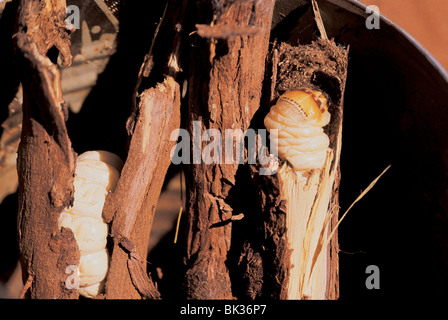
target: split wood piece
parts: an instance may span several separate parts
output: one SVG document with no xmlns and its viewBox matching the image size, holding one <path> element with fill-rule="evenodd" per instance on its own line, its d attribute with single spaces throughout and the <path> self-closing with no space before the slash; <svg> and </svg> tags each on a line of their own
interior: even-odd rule
<svg viewBox="0 0 448 320">
<path fill-rule="evenodd" d="M 339 294 L 338 273 L 338 252 L 337 231 L 326 248 L 316 248 L 316 244 L 325 242 L 326 238 L 335 227 L 338 221 L 338 193 L 340 177 L 339 162 L 341 147 L 343 99 L 347 72 L 348 51 L 338 46 L 331 40 L 321 39 L 309 45 L 301 45 L 294 47 L 286 43 L 274 44 L 270 54 L 269 71 L 266 76 L 267 86 L 266 104 L 273 105 L 282 93 L 304 87 L 316 87 L 328 94 L 331 102 L 329 108 L 332 118 L 330 124 L 323 129 L 330 139 L 331 152 L 324 168 L 319 172 L 312 172 L 306 183 L 302 183 L 288 163 L 283 163 L 275 176 L 260 176 L 260 164 L 250 166 L 251 175 L 259 194 L 258 199 L 260 204 L 263 220 L 265 238 L 260 251 L 260 245 L 253 240 L 245 245 L 242 256 L 259 255 L 263 261 L 263 284 L 262 288 L 255 282 L 247 291 L 254 297 L 259 295 L 276 299 L 314 299 L 321 297 L 328 299 L 337 299 Z M 247 269 L 245 278 L 254 277 L 259 272 L 243 260 L 241 268 Z M 315 227 L 315 232 L 310 228 L 305 231 L 306 225 Z M 318 224 L 322 225 L 324 220 L 327 225 L 319 229 Z M 303 246 L 305 237 L 308 242 Z M 331 220 L 325 221 L 332 214 Z M 270 111 L 265 109 L 264 115 Z"/>
<path fill-rule="evenodd" d="M 187 129 L 192 137 L 202 135 L 203 131 L 209 129 L 216 129 L 224 136 L 225 129 L 240 129 L 244 132 L 250 125 L 253 116 L 259 107 L 273 10 L 275 1 L 229 1 L 201 1 L 191 7 L 194 11 L 192 24 L 200 32 L 191 34 L 190 68 Z M 187 268 L 183 286 L 188 299 L 233 299 L 232 286 L 227 265 L 228 254 L 231 242 L 232 212 L 228 197 L 235 183 L 238 164 L 208 164 L 202 163 L 189 165 L 186 170 L 187 191 L 186 230 L 186 252 L 185 263 Z M 204 145 L 191 140 L 191 147 L 203 150 Z M 200 121 L 200 130 L 195 129 L 194 121 Z M 214 28 L 206 28 L 202 25 L 210 25 Z M 225 159 L 225 154 L 221 153 L 221 159 Z M 219 39 L 212 37 L 219 34 Z"/>
<path fill-rule="evenodd" d="M 304 87 L 316 87 L 330 96 L 329 109 L 332 118 L 330 124 L 323 128 L 330 139 L 330 147 L 324 167 L 320 170 L 310 170 L 305 176 L 297 174 L 288 163 L 284 163 L 278 171 L 277 176 L 279 183 L 279 197 L 285 200 L 285 232 L 286 246 L 290 252 L 278 262 L 287 266 L 288 272 L 284 279 L 281 299 L 336 299 L 338 295 L 338 250 L 337 237 L 333 238 L 328 247 L 324 246 L 332 228 L 336 225 L 338 217 L 338 192 L 340 176 L 339 166 L 341 147 L 343 100 L 345 87 L 348 57 L 347 51 L 326 39 L 320 39 L 310 45 L 301 45 L 293 47 L 285 43 L 280 44 L 274 51 L 278 51 L 273 56 L 279 59 L 272 62 L 277 72 L 273 84 L 274 99 L 284 92 Z M 283 247 L 280 252 L 285 253 Z"/>
<path fill-rule="evenodd" d="M 153 36 L 152 43 L 140 70 L 133 98 L 132 112 L 126 123 L 130 144 L 128 155 L 115 191 L 106 199 L 103 215 L 106 221 L 112 221 L 111 233 L 114 243 L 109 272 L 106 282 L 106 299 L 138 299 L 142 298 L 159 299 L 160 295 L 155 285 L 146 272 L 146 259 L 150 234 L 156 207 L 168 168 L 171 163 L 170 151 L 176 142 L 170 140 L 171 133 L 180 126 L 180 97 L 179 84 L 175 81 L 180 70 L 180 63 L 182 27 L 187 0 L 171 0 L 167 4 Z M 163 82 L 138 94 L 139 86 L 144 86 L 142 80 L 154 74 L 158 76 L 163 75 Z"/>
<path fill-rule="evenodd" d="M 135 119 L 128 155 L 115 191 L 107 197 L 103 211 L 103 216 L 106 222 L 112 222 L 111 233 L 114 242 L 109 271 L 106 282 L 106 299 L 137 299 L 143 298 L 159 299 L 160 295 L 152 281 L 146 273 L 146 257 L 150 233 L 156 206 L 161 190 L 166 172 L 170 164 L 170 151 L 176 142 L 169 141 L 172 131 L 178 128 L 180 124 L 180 95 L 179 86 L 172 77 L 167 77 L 165 81 L 154 88 L 146 90 L 142 93 L 137 112 L 131 119 Z"/>
<path fill-rule="evenodd" d="M 48 51 L 54 47 L 58 49 L 60 59 L 65 66 L 71 63 L 69 43 L 69 34 L 64 22 L 66 15 L 65 1 L 52 1 L 22 0 L 19 4 L 15 42 L 18 54 L 18 64 L 23 90 L 23 121 L 20 145 L 18 149 L 19 201 L 18 226 L 20 256 L 24 281 L 29 280 L 30 297 L 50 299 L 61 298 L 78 298 L 77 290 L 69 290 L 65 284 L 67 278 L 66 269 L 69 265 L 78 265 L 80 256 L 73 232 L 67 229 L 58 230 L 57 221 L 61 211 L 73 202 L 73 182 L 75 159 L 65 125 L 66 109 L 62 96 L 60 74 L 57 67 L 47 55 L 54 53 Z M 53 62 L 58 57 L 53 56 Z"/>
</svg>

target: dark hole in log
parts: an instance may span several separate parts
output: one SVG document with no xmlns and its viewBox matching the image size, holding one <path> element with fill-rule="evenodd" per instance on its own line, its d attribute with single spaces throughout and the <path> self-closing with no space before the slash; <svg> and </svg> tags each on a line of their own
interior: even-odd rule
<svg viewBox="0 0 448 320">
<path fill-rule="evenodd" d="M 316 71 L 312 77 L 311 83 L 319 86 L 320 89 L 328 95 L 331 101 L 335 105 L 339 105 L 341 97 L 340 81 L 338 79 L 320 71 Z"/>
<path fill-rule="evenodd" d="M 58 57 L 59 55 L 59 50 L 55 47 L 57 46 L 52 46 L 47 52 L 47 56 L 51 61 L 52 63 L 57 64 Z"/>
<path fill-rule="evenodd" d="M 228 40 L 220 40 L 222 41 L 218 41 L 216 45 L 215 55 L 214 59 L 227 55 L 229 51 L 228 42 Z"/>
</svg>

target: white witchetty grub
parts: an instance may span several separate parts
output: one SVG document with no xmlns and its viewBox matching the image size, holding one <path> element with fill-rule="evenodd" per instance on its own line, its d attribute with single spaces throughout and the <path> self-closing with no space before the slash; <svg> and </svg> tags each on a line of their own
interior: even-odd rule
<svg viewBox="0 0 448 320">
<path fill-rule="evenodd" d="M 327 107 L 327 100 L 322 92 L 312 89 L 304 88 L 284 93 L 278 100 L 264 119 L 264 123 L 268 131 L 272 129 L 278 129 L 278 137 L 271 134 L 271 138 L 276 140 L 278 147 L 278 154 L 281 159 L 286 160 L 292 165 L 295 171 L 305 171 L 313 169 L 321 169 L 325 163 L 327 152 L 329 145 L 329 139 L 322 128 L 330 122 L 330 114 Z"/>
<path fill-rule="evenodd" d="M 102 292 L 106 275 L 108 270 L 109 258 L 106 247 L 108 231 L 108 225 L 103 221 L 102 214 L 103 207 L 107 194 L 115 189 L 124 162 L 116 155 L 106 151 L 89 151 L 82 154 L 77 158 L 74 182 L 74 202 L 72 207 L 65 208 L 59 218 L 58 227 L 70 228 L 73 232 L 81 254 L 80 262 L 78 267 L 79 285 L 79 294 L 85 297 L 93 298 Z"/>
</svg>

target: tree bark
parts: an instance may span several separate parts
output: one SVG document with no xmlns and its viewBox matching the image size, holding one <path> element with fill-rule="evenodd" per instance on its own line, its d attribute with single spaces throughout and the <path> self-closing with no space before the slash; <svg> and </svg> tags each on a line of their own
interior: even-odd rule
<svg viewBox="0 0 448 320">
<path fill-rule="evenodd" d="M 143 298 L 160 299 L 160 294 L 152 280 L 147 274 L 147 255 L 150 234 L 157 204 L 168 167 L 171 163 L 170 152 L 176 141 L 170 141 L 172 132 L 180 127 L 180 107 L 181 93 L 176 78 L 180 70 L 181 36 L 181 28 L 186 6 L 186 0 L 174 0 L 168 2 L 160 29 L 156 28 L 151 47 L 141 68 L 135 94 L 151 74 L 153 79 L 165 75 L 162 82 L 142 92 L 139 96 L 139 100 L 127 122 L 130 145 L 126 161 L 116 189 L 106 200 L 103 212 L 103 216 L 106 222 L 112 222 L 111 235 L 114 240 L 109 272 L 106 284 L 106 299 L 138 299 Z M 161 54 L 155 55 L 155 47 Z"/>
<path fill-rule="evenodd" d="M 194 141 L 207 129 L 217 129 L 222 134 L 228 129 L 241 129 L 244 133 L 249 127 L 253 116 L 259 107 L 260 102 L 274 1 L 254 1 L 199 1 L 190 9 L 195 11 L 193 22 L 199 32 L 193 36 L 190 56 L 189 85 L 187 130 Z M 235 185 L 238 165 L 235 161 L 231 164 L 224 164 L 225 151 L 219 163 L 207 164 L 193 154 L 193 163 L 187 167 L 186 177 L 187 185 L 186 241 L 186 270 L 184 288 L 189 299 L 234 299 L 227 261 L 227 257 L 231 244 L 232 225 L 230 221 L 232 212 L 229 196 Z M 191 141 L 191 149 L 195 154 L 195 148 L 199 148 L 201 153 L 205 144 Z"/>
<path fill-rule="evenodd" d="M 180 126 L 180 97 L 179 86 L 170 76 L 166 81 L 155 88 L 149 89 L 142 94 L 128 155 L 115 191 L 107 198 L 103 212 L 103 216 L 106 222 L 112 222 L 111 233 L 114 242 L 109 271 L 106 284 L 106 296 L 110 299 L 138 299 L 142 297 L 156 299 L 160 296 L 152 281 L 146 274 L 146 258 L 150 233 L 156 207 L 166 172 L 170 163 L 170 150 L 174 143 L 169 141 L 171 132 Z"/>
<path fill-rule="evenodd" d="M 65 26 L 65 1 L 45 1 L 21 0 L 19 7 L 16 45 L 19 55 L 20 76 L 23 87 L 23 124 L 18 154 L 19 196 L 18 231 L 23 275 L 30 287 L 30 297 L 35 298 L 78 298 L 78 292 L 66 289 L 65 282 L 68 276 L 65 272 L 67 266 L 78 264 L 80 258 L 78 248 L 72 230 L 66 229 L 58 230 L 57 223 L 60 212 L 72 202 L 75 159 L 65 125 L 66 112 L 61 90 L 59 70 L 46 54 L 51 55 L 50 48 L 57 47 L 64 65 L 70 64 L 69 36 Z M 52 59 L 58 58 L 53 54 Z"/>
</svg>

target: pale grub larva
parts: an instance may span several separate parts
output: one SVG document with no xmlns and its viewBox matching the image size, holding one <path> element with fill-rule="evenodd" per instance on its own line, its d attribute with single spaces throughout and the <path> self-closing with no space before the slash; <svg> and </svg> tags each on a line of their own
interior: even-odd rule
<svg viewBox="0 0 448 320">
<path fill-rule="evenodd" d="M 280 96 L 275 106 L 273 106 L 264 121 L 267 130 L 278 129 L 278 137 L 271 134 L 271 139 L 277 140 L 278 150 L 278 154 L 281 159 L 286 160 L 291 164 L 296 171 L 304 171 L 322 168 L 325 162 L 329 145 L 329 139 L 322 129 L 330 122 L 330 114 L 328 111 L 327 100 L 322 92 L 312 89 L 305 88 L 287 92 Z"/>
<path fill-rule="evenodd" d="M 75 193 L 73 206 L 65 208 L 59 217 L 58 226 L 69 228 L 73 231 L 81 254 L 80 263 L 78 268 L 79 284 L 79 294 L 85 297 L 92 298 L 102 292 L 104 286 L 104 282 L 108 269 L 109 257 L 106 247 L 108 231 L 108 225 L 102 220 L 102 210 L 107 194 L 115 189 L 123 165 L 122 160 L 115 154 L 105 151 L 89 151 L 82 154 L 77 158 L 74 182 Z"/>
</svg>

